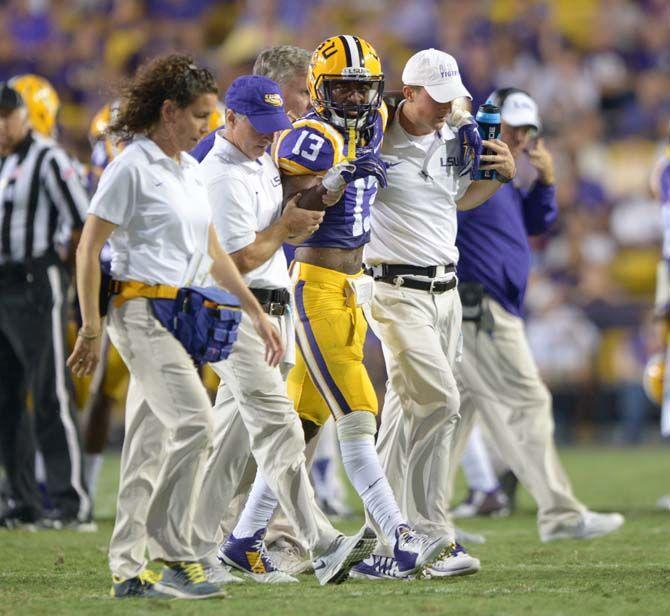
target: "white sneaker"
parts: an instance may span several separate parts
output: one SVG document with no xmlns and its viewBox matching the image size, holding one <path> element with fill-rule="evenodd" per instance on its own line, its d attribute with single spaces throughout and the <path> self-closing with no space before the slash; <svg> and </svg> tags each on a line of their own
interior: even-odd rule
<svg viewBox="0 0 670 616">
<path fill-rule="evenodd" d="M 615 531 L 622 526 L 625 520 L 624 516 L 618 513 L 600 513 L 589 511 L 582 513 L 582 518 L 576 525 L 566 526 L 560 526 L 553 531 L 546 533 L 541 533 L 541 541 L 546 542 L 563 539 L 589 539 L 605 535 Z"/>
<path fill-rule="evenodd" d="M 660 497 L 657 502 L 656 504 L 657 508 L 665 510 L 670 510 L 670 495 L 665 495 L 661 497 Z"/>
<path fill-rule="evenodd" d="M 243 583 L 244 582 L 243 578 L 232 575 L 231 568 L 225 565 L 215 556 L 209 556 L 200 561 L 203 566 L 208 580 L 208 581 L 214 584 Z"/>
<path fill-rule="evenodd" d="M 453 549 L 445 556 L 424 569 L 423 577 L 428 578 L 449 577 L 474 574 L 480 570 L 480 560 L 470 555 L 458 542 Z"/>
<path fill-rule="evenodd" d="M 280 537 L 277 541 L 267 546 L 267 553 L 277 569 L 291 575 L 296 575 L 313 572 L 313 567 L 312 562 L 307 554 L 298 546 L 294 543 Z"/>
<path fill-rule="evenodd" d="M 394 555 L 400 575 L 411 575 L 419 572 L 426 566 L 439 559 L 453 547 L 448 537 L 434 537 L 420 533 L 407 526 L 402 525 L 396 531 L 396 542 L 394 548 Z"/>
<path fill-rule="evenodd" d="M 340 584 L 348 578 L 350 569 L 361 562 L 373 552 L 377 541 L 376 535 L 369 528 L 364 528 L 354 536 L 348 537 L 340 535 L 336 538 L 328 552 L 313 560 L 314 572 L 320 584 Z"/>
<path fill-rule="evenodd" d="M 455 534 L 455 538 L 457 543 L 476 544 L 482 544 L 486 543 L 486 538 L 483 534 L 471 533 L 460 528 L 456 527 L 454 528 Z"/>
</svg>

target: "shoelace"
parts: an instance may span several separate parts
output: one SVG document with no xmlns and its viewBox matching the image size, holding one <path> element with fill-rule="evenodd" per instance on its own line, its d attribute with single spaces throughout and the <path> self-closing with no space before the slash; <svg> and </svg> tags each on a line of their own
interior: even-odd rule
<svg viewBox="0 0 670 616">
<path fill-rule="evenodd" d="M 188 581 L 194 584 L 204 583 L 208 581 L 202 564 L 198 562 L 181 562 L 179 565 Z"/>
<path fill-rule="evenodd" d="M 142 584 L 152 585 L 156 583 L 160 580 L 161 574 L 153 572 L 153 571 L 146 569 L 139 574 L 139 579 Z"/>
<path fill-rule="evenodd" d="M 429 536 L 420 534 L 410 529 L 408 529 L 400 534 L 406 546 L 410 547 L 416 545 L 417 547 L 421 547 L 427 544 L 432 540 Z"/>
<path fill-rule="evenodd" d="M 253 543 L 253 549 L 258 552 L 259 556 L 265 567 L 267 573 L 269 573 L 276 570 L 276 567 L 272 561 L 267 551 L 263 538 L 262 538 Z"/>
</svg>

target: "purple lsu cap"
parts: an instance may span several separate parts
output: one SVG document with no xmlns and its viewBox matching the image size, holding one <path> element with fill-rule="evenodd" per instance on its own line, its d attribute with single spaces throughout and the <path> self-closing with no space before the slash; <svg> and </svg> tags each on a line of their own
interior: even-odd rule
<svg viewBox="0 0 670 616">
<path fill-rule="evenodd" d="M 235 79 L 227 90 L 225 97 L 225 104 L 227 108 L 246 116 L 257 131 L 266 134 L 285 129 L 292 128 L 292 124 L 284 110 L 282 94 L 278 84 L 274 81 L 263 76 L 251 75 L 245 75 Z"/>
</svg>

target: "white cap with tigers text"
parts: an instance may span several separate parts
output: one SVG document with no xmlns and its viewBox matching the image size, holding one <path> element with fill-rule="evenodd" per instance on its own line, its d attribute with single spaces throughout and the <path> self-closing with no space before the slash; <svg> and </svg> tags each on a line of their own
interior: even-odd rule
<svg viewBox="0 0 670 616">
<path fill-rule="evenodd" d="M 461 97 L 466 97 L 472 99 L 472 97 L 462 82 L 458 65 L 454 57 L 437 49 L 431 48 L 419 52 L 412 56 L 405 65 L 402 75 L 402 81 L 404 85 L 417 86 L 423 86 L 431 97 L 438 103 L 446 103 Z"/>
<path fill-rule="evenodd" d="M 530 126 L 534 127 L 538 132 L 541 128 L 541 122 L 539 116 L 537 104 L 529 95 L 521 91 L 517 91 L 510 94 L 505 98 L 501 108 L 501 120 L 512 127 Z"/>
</svg>

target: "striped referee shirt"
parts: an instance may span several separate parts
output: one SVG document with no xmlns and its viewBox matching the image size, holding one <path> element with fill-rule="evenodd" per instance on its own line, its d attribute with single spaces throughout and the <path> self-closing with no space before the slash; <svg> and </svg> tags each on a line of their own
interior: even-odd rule
<svg viewBox="0 0 670 616">
<path fill-rule="evenodd" d="M 51 140 L 29 133 L 10 155 L 0 158 L 0 264 L 12 262 L 26 262 L 54 251 L 57 245 L 65 245 L 70 241 L 73 228 L 82 228 L 88 205 L 88 198 L 75 164 L 57 144 Z"/>
</svg>

